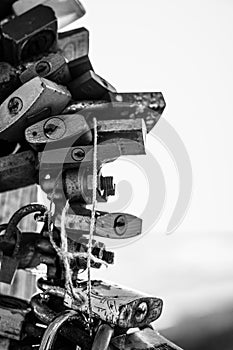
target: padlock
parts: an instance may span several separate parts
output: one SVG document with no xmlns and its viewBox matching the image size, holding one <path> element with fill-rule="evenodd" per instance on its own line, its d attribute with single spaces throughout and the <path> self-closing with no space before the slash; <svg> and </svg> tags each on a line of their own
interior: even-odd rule
<svg viewBox="0 0 233 350">
<path fill-rule="evenodd" d="M 50 144 L 51 148 L 63 148 L 66 142 L 69 142 L 69 145 L 89 145 L 92 141 L 92 134 L 91 130 L 93 127 L 91 122 L 80 113 L 78 114 L 61 115 L 48 118 L 34 124 L 26 129 L 25 134 L 26 141 L 36 150 L 41 151 L 46 144 Z M 98 125 L 98 142 L 101 143 L 105 142 L 110 143 L 115 142 L 117 138 L 127 139 L 136 142 L 143 143 L 145 138 L 145 124 L 143 119 L 129 120 L 121 119 L 123 120 L 98 120 L 97 127 Z"/>
<path fill-rule="evenodd" d="M 90 70 L 79 77 L 75 79 L 66 85 L 71 93 L 73 99 L 78 100 L 85 100 L 92 99 L 96 100 L 100 99 L 104 99 L 106 95 L 107 95 L 111 92 L 115 94 L 116 90 L 112 85 L 92 71 Z"/>
<path fill-rule="evenodd" d="M 142 231 L 142 219 L 130 214 L 122 213 L 107 213 L 98 211 L 96 214 L 96 219 L 94 235 L 101 237 L 115 239 L 125 239 L 134 237 L 140 235 Z M 68 236 L 73 239 L 80 233 L 84 234 L 88 234 L 90 230 L 90 220 L 91 222 L 90 214 L 85 216 L 81 215 L 77 213 L 73 214 L 69 212 L 66 216 L 65 226 L 67 230 Z M 55 224 L 59 228 L 61 224 L 61 217 L 57 214 Z M 74 203 L 71 208 L 75 213 Z"/>
<path fill-rule="evenodd" d="M 57 53 L 52 53 L 39 59 L 33 62 L 29 62 L 25 64 L 22 72 L 19 77 L 20 81 L 24 84 L 26 82 L 37 76 L 39 76 L 50 80 L 58 84 L 66 85 L 71 79 L 71 77 L 68 66 L 65 59 L 61 54 Z"/>
<path fill-rule="evenodd" d="M 93 71 L 95 71 L 94 70 L 91 63 L 89 58 L 87 54 L 86 56 L 81 57 L 76 59 L 69 62 L 68 63 L 69 70 L 71 75 L 72 79 L 73 80 L 78 77 L 79 77 L 90 70 Z"/>
<path fill-rule="evenodd" d="M 8 62 L 14 65 L 16 65 L 23 61 L 30 59 L 33 57 L 43 53 L 52 52 L 56 51 L 57 47 L 57 20 L 53 10 L 47 6 L 40 5 L 35 7 L 18 17 L 6 22 L 1 25 L 1 33 L 4 58 Z"/>
<path fill-rule="evenodd" d="M 11 66 L 9 63 L 5 62 L 0 62 L 0 104 L 14 91 L 22 84 L 20 84 L 19 75 L 19 70 Z"/>
<path fill-rule="evenodd" d="M 15 233 L 17 236 L 17 238 L 14 250 L 12 256 L 9 256 L 5 255 L 1 250 L 0 253 L 0 264 L 1 262 L 0 271 L 0 282 L 8 284 L 12 284 L 12 282 L 14 278 L 19 264 L 19 260 L 17 256 L 19 252 L 20 235 L 21 235 L 20 231 L 16 228 L 15 229 Z"/>
<path fill-rule="evenodd" d="M 127 119 L 132 119 L 142 118 L 145 122 L 148 134 L 158 121 L 162 114 L 166 106 L 164 98 L 161 92 L 143 92 L 121 93 L 115 93 L 109 92 L 105 98 L 105 99 L 94 101 L 90 99 L 87 101 L 78 102 L 78 101 L 71 104 L 62 112 L 65 114 L 79 113 L 82 109 L 82 114 L 91 118 L 95 117 L 99 120 L 109 120 L 110 116 L 112 120 Z"/>
<path fill-rule="evenodd" d="M 51 7 L 54 11 L 58 21 L 58 30 L 82 17 L 86 12 L 83 6 L 79 0 L 64 0 L 60 1 L 56 0 L 19 0 L 14 3 L 12 7 L 14 12 L 17 16 L 21 15 L 37 5 L 42 4 Z"/>
<path fill-rule="evenodd" d="M 84 56 L 87 56 L 89 52 L 89 32 L 86 28 L 82 27 L 82 28 L 75 29 L 68 31 L 62 32 L 58 34 L 58 47 L 61 52 L 68 61 L 71 61 Z"/>
<path fill-rule="evenodd" d="M 54 115 L 58 114 L 63 110 L 70 100 L 71 96 L 67 89 L 48 80 L 43 78 L 36 77 L 26 83 L 8 97 L 0 107 L 0 139 L 15 141 L 19 141 L 24 139 L 24 130 L 30 125 L 38 121 L 38 113 L 46 108 L 50 110 L 50 115 Z M 44 117 L 43 113 L 40 117 L 41 120 Z M 48 115 L 44 116 L 48 117 Z"/>
<path fill-rule="evenodd" d="M 52 169 L 57 168 L 63 165 L 64 169 L 75 168 L 82 163 L 86 165 L 91 164 L 93 159 L 93 146 L 79 146 L 75 147 L 54 149 L 39 153 L 38 158 L 41 165 L 44 169 Z M 97 159 L 99 164 L 112 161 L 116 159 L 121 156 L 132 155 L 140 155 L 145 154 L 145 147 L 144 142 L 137 142 L 129 140 L 119 139 L 115 138 L 112 142 L 98 145 L 98 157 Z"/>
<path fill-rule="evenodd" d="M 31 146 L 37 150 L 42 150 L 47 143 L 52 147 L 56 148 L 60 148 L 64 146 L 65 142 L 68 141 L 69 145 L 78 144 L 89 144 L 92 140 L 92 134 L 89 126 L 84 117 L 80 114 L 76 114 L 72 115 L 64 115 L 54 116 L 34 124 L 25 130 L 25 136 L 26 140 Z"/>
<path fill-rule="evenodd" d="M 103 321 L 127 330 L 127 329 L 139 327 L 140 328 L 144 327 L 159 318 L 162 312 L 163 302 L 160 298 L 152 297 L 137 291 L 128 289 L 124 287 L 99 280 L 91 280 L 91 289 L 92 311 L 94 316 L 99 318 Z M 88 313 L 88 297 L 85 303 L 81 307 L 73 297 L 70 301 L 66 306 L 75 310 L 80 310 L 83 312 Z M 86 281 L 77 284 L 77 291 L 80 290 L 84 295 L 88 296 L 88 285 Z M 66 293 L 64 289 L 64 300 L 66 300 Z"/>
</svg>

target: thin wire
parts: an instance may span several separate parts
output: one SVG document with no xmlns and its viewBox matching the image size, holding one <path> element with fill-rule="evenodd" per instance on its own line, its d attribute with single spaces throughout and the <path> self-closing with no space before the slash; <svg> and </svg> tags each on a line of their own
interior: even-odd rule
<svg viewBox="0 0 233 350">
<path fill-rule="evenodd" d="M 96 214 L 97 192 L 97 136 L 98 138 L 97 131 L 97 122 L 96 118 L 93 118 L 94 141 L 93 156 L 93 167 L 92 188 L 93 186 L 92 193 L 92 212 L 90 226 L 90 230 L 88 248 L 87 268 L 88 270 L 88 282 L 87 286 L 88 298 L 88 305 L 89 323 L 90 333 L 91 333 L 92 313 L 91 291 L 92 288 L 91 283 L 91 267 L 92 253 L 91 255 L 92 249 L 92 244 L 94 233 L 96 220 L 95 218 Z"/>
</svg>

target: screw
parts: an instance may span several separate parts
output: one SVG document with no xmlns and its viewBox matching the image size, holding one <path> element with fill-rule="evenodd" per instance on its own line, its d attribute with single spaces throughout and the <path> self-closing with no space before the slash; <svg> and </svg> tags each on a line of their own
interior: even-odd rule
<svg viewBox="0 0 233 350">
<path fill-rule="evenodd" d="M 73 148 L 71 155 L 73 159 L 73 160 L 78 161 L 82 161 L 84 159 L 85 155 L 85 151 L 81 148 L 75 148 L 74 150 Z"/>
<path fill-rule="evenodd" d="M 124 215 L 120 215 L 115 219 L 114 224 L 114 229 L 117 235 L 121 236 L 125 233 L 127 228 L 127 224 L 126 219 Z"/>
<path fill-rule="evenodd" d="M 36 73 L 40 76 L 43 77 L 49 74 L 50 73 L 51 67 L 49 63 L 45 61 L 41 61 L 37 63 L 35 69 Z"/>
<path fill-rule="evenodd" d="M 10 114 L 16 115 L 15 114 L 19 113 L 19 111 L 23 108 L 23 104 L 22 100 L 18 97 L 15 97 L 11 98 L 8 104 L 8 107 Z"/>
<path fill-rule="evenodd" d="M 49 139 L 56 140 L 62 138 L 66 131 L 66 126 L 63 120 L 59 118 L 55 117 L 53 118 L 51 118 L 45 122 L 44 127 L 44 132 L 47 138 L 48 137 Z"/>
</svg>

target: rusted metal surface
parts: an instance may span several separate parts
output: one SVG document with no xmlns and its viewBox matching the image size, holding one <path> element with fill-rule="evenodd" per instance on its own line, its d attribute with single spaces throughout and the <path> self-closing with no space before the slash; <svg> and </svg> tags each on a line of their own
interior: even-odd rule
<svg viewBox="0 0 233 350">
<path fill-rule="evenodd" d="M 107 120 L 111 115 L 111 119 L 134 119 L 141 118 L 145 120 L 146 127 L 148 133 L 155 126 L 162 114 L 166 105 L 164 98 L 161 92 L 150 92 L 138 93 L 113 93 L 109 94 L 108 100 L 96 101 L 88 101 L 73 103 L 64 110 L 63 113 L 78 113 L 82 109 L 82 114 L 88 118 L 92 118 L 95 117 L 99 120 Z"/>
</svg>

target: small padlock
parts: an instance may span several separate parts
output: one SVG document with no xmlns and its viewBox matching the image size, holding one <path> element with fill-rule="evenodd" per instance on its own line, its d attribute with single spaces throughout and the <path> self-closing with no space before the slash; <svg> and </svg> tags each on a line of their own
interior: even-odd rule
<svg viewBox="0 0 233 350">
<path fill-rule="evenodd" d="M 20 80 L 23 84 L 28 81 L 37 76 L 39 76 L 50 80 L 58 84 L 66 85 L 71 79 L 71 77 L 69 69 L 65 59 L 60 53 L 52 53 L 46 56 L 45 56 L 34 62 L 29 62 L 25 64 L 25 68 L 22 72 L 19 77 Z"/>
<path fill-rule="evenodd" d="M 72 79 L 73 80 L 78 77 L 79 77 L 90 70 L 93 71 L 95 71 L 94 70 L 91 63 L 89 58 L 87 54 L 86 56 L 81 57 L 76 59 L 69 62 L 68 63 L 69 70 L 71 75 Z"/>
<path fill-rule="evenodd" d="M 99 76 L 95 73 L 93 71 L 89 70 L 89 71 L 85 73 L 81 76 L 75 79 L 69 83 L 67 84 L 68 88 L 71 93 L 73 99 L 79 100 L 83 100 L 94 99 L 94 100 L 103 99 L 109 93 L 116 93 L 116 89 L 109 83 L 104 79 Z"/>
<path fill-rule="evenodd" d="M 27 60 L 42 53 L 51 52 L 56 51 L 57 45 L 57 20 L 53 10 L 47 6 L 40 5 L 33 8 L 20 16 L 6 22 L 1 25 L 1 35 L 2 39 L 3 53 L 5 60 L 14 65 L 16 65 L 23 61 Z"/>
<path fill-rule="evenodd" d="M 62 32 L 58 34 L 58 47 L 64 56 L 68 61 L 74 60 L 81 57 L 86 56 L 88 55 L 89 49 L 89 32 L 86 28 L 82 27 L 83 28 L 80 28 L 68 31 Z"/>
</svg>

